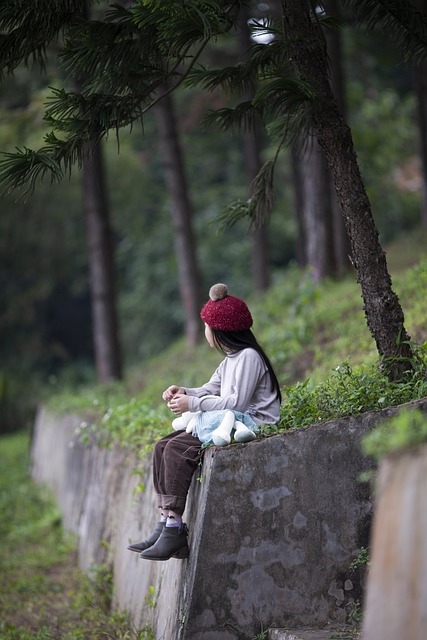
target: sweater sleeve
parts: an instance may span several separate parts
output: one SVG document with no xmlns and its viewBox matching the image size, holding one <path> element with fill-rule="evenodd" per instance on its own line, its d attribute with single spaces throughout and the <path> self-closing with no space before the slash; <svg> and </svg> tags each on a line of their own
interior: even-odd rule
<svg viewBox="0 0 427 640">
<path fill-rule="evenodd" d="M 184 387 L 183 388 L 186 394 L 191 397 L 191 396 L 199 398 L 208 395 L 219 396 L 221 391 L 221 373 L 223 362 L 222 362 L 215 371 L 208 382 L 201 386 L 196 388 Z M 189 408 L 190 412 L 196 409 Z"/>
<path fill-rule="evenodd" d="M 201 395 L 189 393 L 189 411 L 205 411 L 229 409 L 245 412 L 250 410 L 255 392 L 266 372 L 265 366 L 260 356 L 252 349 L 245 349 L 239 353 L 237 358 L 229 358 L 227 366 L 223 366 L 221 371 L 222 377 L 221 395 L 209 393 Z"/>
</svg>

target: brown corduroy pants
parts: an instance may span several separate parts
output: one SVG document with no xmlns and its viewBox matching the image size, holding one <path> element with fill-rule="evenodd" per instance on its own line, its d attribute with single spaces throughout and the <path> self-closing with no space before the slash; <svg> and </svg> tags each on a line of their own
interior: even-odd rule
<svg viewBox="0 0 427 640">
<path fill-rule="evenodd" d="M 193 474 L 202 460 L 202 444 L 198 439 L 184 430 L 180 430 L 169 434 L 158 441 L 155 445 L 153 455 L 153 479 L 154 487 L 158 495 L 158 506 L 165 510 L 171 510 L 181 515 L 184 511 L 188 492 Z"/>
</svg>

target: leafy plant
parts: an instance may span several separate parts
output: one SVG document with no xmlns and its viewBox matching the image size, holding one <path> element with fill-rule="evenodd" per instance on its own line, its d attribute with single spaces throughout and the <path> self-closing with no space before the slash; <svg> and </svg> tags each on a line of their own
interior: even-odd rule
<svg viewBox="0 0 427 640">
<path fill-rule="evenodd" d="M 75 568 L 75 541 L 73 536 L 65 533 L 61 526 L 61 515 L 50 493 L 31 482 L 28 473 L 28 451 L 29 437 L 27 433 L 20 433 L 1 437 L 0 448 L 0 534 L 2 541 L 0 552 L 0 570 L 2 577 L 0 588 L 0 607 L 3 615 L 0 624 L 0 636 L 2 640 L 59 640 L 83 640 L 90 638 L 117 640 L 153 640 L 152 630 L 147 627 L 138 630 L 129 620 L 127 614 L 111 610 L 111 595 L 112 583 L 111 568 L 107 565 L 93 567 L 89 575 L 83 575 Z"/>
<path fill-rule="evenodd" d="M 370 433 L 363 440 L 363 448 L 366 454 L 379 458 L 395 451 L 410 448 L 427 442 L 427 417 L 421 410 L 415 409 L 405 408 L 392 418 L 380 424 Z"/>
<path fill-rule="evenodd" d="M 364 412 L 402 404 L 427 395 L 427 381 L 424 348 L 420 353 L 416 372 L 403 381 L 390 383 L 378 365 L 369 365 L 353 368 L 347 360 L 337 366 L 330 377 L 317 385 L 312 385 L 309 379 L 286 388 L 284 392 L 284 402 L 281 409 L 281 419 L 277 426 L 265 426 L 260 430 L 266 435 L 287 429 L 307 426 L 346 416 L 357 415 Z"/>
<path fill-rule="evenodd" d="M 369 562 L 369 554 L 368 549 L 362 546 L 360 549 L 358 556 L 351 562 L 350 567 L 350 572 L 355 572 L 359 567 L 363 567 L 367 565 Z"/>
<path fill-rule="evenodd" d="M 363 618 L 363 613 L 361 604 L 359 600 L 356 601 L 352 603 L 351 602 L 350 611 L 348 617 L 350 623 L 357 625 L 361 625 L 360 624 Z"/>
</svg>

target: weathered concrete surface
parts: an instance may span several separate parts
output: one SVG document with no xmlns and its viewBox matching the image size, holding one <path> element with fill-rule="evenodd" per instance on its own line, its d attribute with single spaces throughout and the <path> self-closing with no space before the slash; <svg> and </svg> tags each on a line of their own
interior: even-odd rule
<svg viewBox="0 0 427 640">
<path fill-rule="evenodd" d="M 381 463 L 377 480 L 376 504 L 371 551 L 371 561 L 367 587 L 366 608 L 363 624 L 363 639 L 368 640 L 424 640 L 427 636 L 427 444 L 413 449 L 388 456 Z"/>
<path fill-rule="evenodd" d="M 239 447 L 217 450 L 213 455 L 210 484 L 207 492 L 206 523 L 200 530 L 200 549 L 209 549 L 209 553 L 200 553 L 187 611 L 186 637 L 201 640 L 217 637 L 226 640 L 234 638 L 250 638 L 262 628 L 322 625 L 331 620 L 344 622 L 352 602 L 361 597 L 361 588 L 356 576 L 350 573 L 349 565 L 362 545 L 367 546 L 371 509 L 368 485 L 358 482 L 359 473 L 368 466 L 359 449 L 360 437 L 370 428 L 370 421 L 366 416 L 356 420 L 348 420 L 296 431 Z"/>
<path fill-rule="evenodd" d="M 349 629 L 347 634 L 344 628 L 310 629 L 305 628 L 303 629 L 270 629 L 268 635 L 268 640 L 331 640 L 332 637 L 336 640 L 356 640 L 356 636 L 354 634 L 354 629 Z"/>
<path fill-rule="evenodd" d="M 283 434 L 247 444 L 208 449 L 205 456 L 202 483 L 194 479 L 186 512 L 191 552 L 189 560 L 161 562 L 144 561 L 126 549 L 128 542 L 144 538 L 154 527 L 157 517 L 148 459 L 141 469 L 141 475 L 132 475 L 137 463 L 134 456 L 119 448 L 108 451 L 93 446 L 85 450 L 78 442 L 79 419 L 71 416 L 59 417 L 40 409 L 36 422 L 32 454 L 34 479 L 52 486 L 62 510 L 64 525 L 79 536 L 79 563 L 85 570 L 92 564 L 109 562 L 113 565 L 115 606 L 129 611 L 137 627 L 147 626 L 153 629 L 156 640 L 249 640 L 263 629 L 274 628 L 322 627 L 329 622 L 340 623 L 344 621 L 353 602 L 362 596 L 359 575 L 350 573 L 350 564 L 362 546 L 367 546 L 372 504 L 368 485 L 357 479 L 371 464 L 360 452 L 360 439 L 378 422 L 396 411 L 391 409 Z M 134 491 L 142 480 L 146 489 L 141 494 Z"/>
</svg>

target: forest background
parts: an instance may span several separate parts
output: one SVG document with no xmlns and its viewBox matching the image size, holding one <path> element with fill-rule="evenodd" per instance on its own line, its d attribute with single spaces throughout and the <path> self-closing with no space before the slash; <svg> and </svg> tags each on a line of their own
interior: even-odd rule
<svg viewBox="0 0 427 640">
<path fill-rule="evenodd" d="M 108 567 L 95 568 L 95 584 L 86 584 L 75 572 L 74 543 L 60 528 L 61 515 L 53 501 L 29 481 L 26 449 L 37 403 L 48 402 L 55 409 L 76 411 L 84 420 L 78 429 L 82 442 L 90 442 L 92 418 L 103 419 L 94 425 L 100 445 L 118 441 L 144 456 L 158 434 L 170 429 L 170 411 L 158 408 L 163 387 L 171 383 L 201 384 L 221 357 L 204 344 L 198 312 L 212 283 L 225 280 L 231 293 L 246 298 L 253 312 L 256 332 L 271 357 L 285 392 L 279 429 L 302 426 L 398 404 L 427 394 L 426 366 L 427 262 L 425 258 L 426 225 L 426 68 L 422 57 L 406 56 L 405 36 L 423 41 L 424 20 L 414 26 L 405 10 L 415 7 L 426 16 L 427 2 L 384 2 L 397 9 L 405 38 L 368 12 L 361 21 L 354 10 L 385 3 L 325 0 L 313 13 L 321 22 L 329 52 L 331 80 L 341 110 L 350 125 L 361 171 L 395 288 L 405 313 L 405 324 L 421 358 L 411 374 L 394 384 L 378 366 L 378 354 L 363 311 L 364 302 L 349 253 L 322 152 L 314 145 L 283 147 L 275 169 L 275 197 L 269 221 L 255 231 L 244 217 L 222 232 L 218 215 L 242 213 L 253 190 L 253 176 L 277 151 L 271 125 L 251 132 L 203 126 L 204 115 L 211 109 L 224 109 L 250 97 L 183 84 L 166 100 L 144 114 L 143 125 L 121 128 L 118 145 L 114 130 L 96 146 L 96 167 L 87 156 L 80 172 L 77 166 L 58 185 L 46 176 L 31 195 L 6 188 L 0 200 L 0 432 L 21 431 L 2 437 L 0 491 L 2 554 L 1 630 L 6 638 L 136 637 L 152 638 L 151 629 L 129 631 L 127 619 L 110 616 L 111 573 Z M 47 0 L 4 0 L 0 5 L 0 150 L 25 159 L 50 163 L 49 154 L 26 157 L 26 149 L 41 149 L 53 123 L 45 111 L 65 98 L 60 88 L 78 92 L 85 83 L 62 64 L 63 39 L 48 38 L 44 71 L 32 56 L 45 25 L 58 19 L 54 8 L 80 8 L 80 19 L 91 15 L 95 36 L 127 24 L 136 38 L 137 29 L 121 9 L 171 6 L 210 7 L 227 2 L 120 1 L 110 22 L 105 22 L 107 3 L 64 0 L 58 5 Z M 257 27 L 279 5 L 298 7 L 308 2 L 251 3 L 251 14 L 243 12 L 238 26 L 205 47 L 203 63 L 212 68 L 236 64 L 244 58 Z M 120 357 L 110 358 L 108 337 L 99 345 L 99 307 L 106 299 L 102 281 L 93 283 L 93 271 L 102 250 L 93 232 L 93 213 L 112 240 L 109 258 L 113 259 L 118 342 L 112 350 Z M 67 54 L 85 62 L 85 43 L 75 38 Z M 397 444 L 388 430 L 379 445 L 384 449 Z M 0 182 L 5 186 L 5 163 L 0 157 Z M 360 603 L 349 618 L 360 623 Z M 409 443 L 419 437 L 410 424 Z M 398 428 L 397 447 L 402 445 L 402 430 Z M 17 62 L 28 56 L 29 67 Z M 188 299 L 196 294 L 189 314 Z M 192 281 L 191 297 L 185 288 Z"/>
<path fill-rule="evenodd" d="M 84 172 L 75 171 L 59 184 L 41 183 L 29 198 L 11 193 L 1 197 L 0 269 L 0 400 L 1 432 L 17 428 L 31 421 L 37 398 L 65 384 L 73 386 L 96 381 L 92 332 L 93 323 L 85 210 Z M 296 158 L 295 149 L 282 153 L 276 170 L 275 200 L 269 223 L 262 230 L 263 251 L 261 265 L 252 258 L 259 253 L 260 231 L 253 232 L 244 218 L 221 234 L 217 217 L 232 202 L 247 200 L 253 171 L 248 165 L 248 141 L 242 132 L 225 132 L 200 124 L 208 109 L 225 107 L 230 99 L 219 91 L 208 92 L 199 88 L 182 86 L 173 95 L 178 140 L 193 227 L 198 266 L 201 275 L 200 302 L 213 282 L 226 281 L 232 293 L 255 301 L 288 272 L 296 305 L 304 296 L 293 274 L 296 266 L 309 275 L 305 291 L 313 291 L 319 282 L 331 278 L 353 277 L 349 263 L 316 263 L 317 257 L 309 252 L 306 221 L 317 217 L 322 204 L 333 207 L 324 187 L 313 194 L 308 186 L 314 182 L 309 156 Z M 105 159 L 106 191 L 113 235 L 120 342 L 126 376 L 138 369 L 138 381 L 144 386 L 144 364 L 183 335 L 185 329 L 183 287 L 171 213 L 175 206 L 160 141 L 165 138 L 160 118 L 151 112 L 144 116 L 144 128 L 121 131 L 119 152 L 114 134 L 101 144 Z M 341 14 L 342 29 L 330 31 L 339 45 L 336 61 L 342 73 L 340 86 L 361 169 L 383 245 L 425 225 L 423 163 L 424 121 L 422 115 L 422 63 L 406 62 L 398 45 L 381 31 L 356 26 L 352 12 L 331 1 L 330 9 Z M 60 87 L 69 80 L 64 69 L 57 66 L 58 43 L 50 45 L 44 74 L 36 67 L 19 66 L 12 76 L 6 75 L 0 87 L 0 149 L 12 152 L 17 147 L 39 148 L 48 128 L 42 107 L 53 86 Z M 205 53 L 212 63 L 236 61 L 236 40 L 229 36 L 220 49 Z M 274 145 L 264 131 L 256 134 L 261 165 L 274 151 Z M 279 373 L 283 383 L 294 382 L 302 370 L 289 372 L 284 365 Z M 256 5 L 258 21 L 269 6 Z M 290 337 L 283 334 L 281 351 L 285 351 Z M 96 11 L 106 11 L 101 2 Z"/>
</svg>

